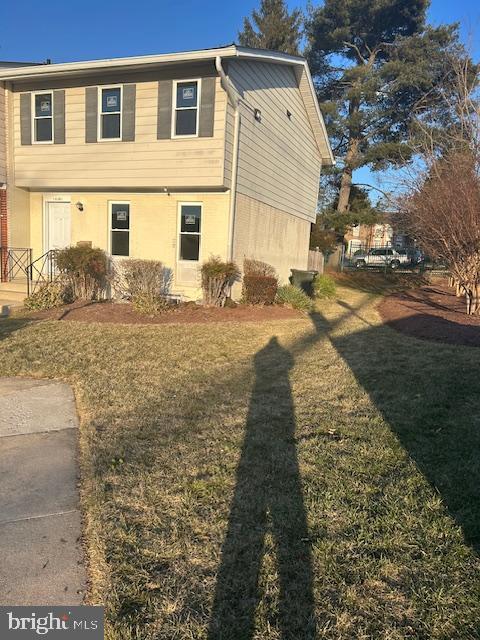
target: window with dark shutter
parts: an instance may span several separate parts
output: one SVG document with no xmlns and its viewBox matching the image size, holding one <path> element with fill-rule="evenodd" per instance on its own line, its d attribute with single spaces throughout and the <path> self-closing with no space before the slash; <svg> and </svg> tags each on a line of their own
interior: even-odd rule
<svg viewBox="0 0 480 640">
<path fill-rule="evenodd" d="M 32 125 L 33 139 L 33 143 L 49 143 L 53 142 L 53 93 L 51 92 L 32 93 L 33 121 Z"/>
<path fill-rule="evenodd" d="M 172 137 L 198 136 L 198 127 L 200 82 L 196 80 L 194 81 L 175 81 L 174 108 L 174 115 L 172 125 Z"/>
</svg>

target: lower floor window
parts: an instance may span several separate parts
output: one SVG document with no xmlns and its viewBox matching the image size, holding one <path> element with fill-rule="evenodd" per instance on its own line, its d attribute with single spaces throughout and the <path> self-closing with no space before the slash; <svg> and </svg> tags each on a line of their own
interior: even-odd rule
<svg viewBox="0 0 480 640">
<path fill-rule="evenodd" d="M 202 204 L 182 204 L 180 207 L 180 227 L 179 250 L 179 256 L 180 260 L 189 261 L 198 261 L 200 252 L 201 226 Z"/>
<path fill-rule="evenodd" d="M 130 252 L 130 244 L 129 240 L 130 230 L 130 203 L 111 203 L 111 209 L 110 213 L 111 219 L 111 254 L 114 256 L 129 256 Z"/>
</svg>

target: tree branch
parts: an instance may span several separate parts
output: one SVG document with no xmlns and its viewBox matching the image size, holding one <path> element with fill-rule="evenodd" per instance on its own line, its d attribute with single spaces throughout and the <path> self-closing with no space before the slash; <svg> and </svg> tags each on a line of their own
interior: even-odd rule
<svg viewBox="0 0 480 640">
<path fill-rule="evenodd" d="M 367 64 L 367 59 L 363 56 L 358 47 L 358 46 L 353 43 L 350 43 L 344 40 L 343 44 L 347 47 L 353 49 L 357 54 L 358 60 L 364 64 Z"/>
<path fill-rule="evenodd" d="M 364 187 L 375 190 L 382 194 L 387 200 L 392 201 L 393 201 L 392 195 L 388 193 L 379 188 L 374 186 L 367 183 L 353 183 L 352 187 L 353 186 Z"/>
</svg>

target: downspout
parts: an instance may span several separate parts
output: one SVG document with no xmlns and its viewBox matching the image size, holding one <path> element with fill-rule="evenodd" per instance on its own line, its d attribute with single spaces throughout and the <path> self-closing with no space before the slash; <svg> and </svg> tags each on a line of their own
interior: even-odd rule
<svg viewBox="0 0 480 640">
<path fill-rule="evenodd" d="M 233 260 L 234 253 L 233 248 L 235 220 L 236 206 L 237 174 L 238 176 L 238 158 L 239 140 L 240 122 L 241 118 L 239 110 L 239 100 L 228 79 L 223 68 L 221 56 L 216 56 L 215 61 L 216 69 L 220 77 L 221 85 L 227 94 L 230 103 L 234 109 L 234 131 L 232 157 L 232 171 L 230 193 L 229 219 L 228 242 L 228 259 Z"/>
</svg>

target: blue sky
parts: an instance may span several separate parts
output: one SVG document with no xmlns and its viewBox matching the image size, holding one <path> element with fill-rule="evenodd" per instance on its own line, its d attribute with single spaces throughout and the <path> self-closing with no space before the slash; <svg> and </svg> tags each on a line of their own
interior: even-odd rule
<svg viewBox="0 0 480 640">
<path fill-rule="evenodd" d="M 55 62 L 158 53 L 218 46 L 234 41 L 244 16 L 257 6 L 257 0 L 237 0 L 233 2 L 226 0 L 128 0 L 84 0 L 80 3 L 66 0 L 51 0 L 47 3 L 28 0 L 4 0 L 2 20 L 3 28 L 0 37 L 0 60 L 43 60 L 49 57 Z M 470 31 L 477 31 L 476 53 L 480 55 L 480 12 L 477 0 L 433 0 L 430 11 L 430 18 L 434 23 L 460 21 L 464 26 L 463 32 L 466 39 Z M 290 1 L 290 7 L 305 7 L 306 1 Z"/>
<path fill-rule="evenodd" d="M 258 0 L 174 0 L 115 0 L 84 0 L 80 3 L 66 0 L 51 0 L 47 3 L 29 0 L 4 0 L 0 41 L 0 60 L 19 60 L 42 61 L 48 58 L 55 62 L 149 54 L 219 46 L 233 42 L 245 16 L 258 5 Z M 462 38 L 469 43 L 476 58 L 480 59 L 480 9 L 477 0 L 433 0 L 429 12 L 429 20 L 435 24 L 457 21 L 462 23 Z M 378 183 L 378 177 L 371 176 L 367 169 L 362 169 L 354 175 L 357 182 Z M 289 7 L 305 8 L 307 1 L 301 0 L 297 2 L 289 0 Z"/>
</svg>

